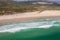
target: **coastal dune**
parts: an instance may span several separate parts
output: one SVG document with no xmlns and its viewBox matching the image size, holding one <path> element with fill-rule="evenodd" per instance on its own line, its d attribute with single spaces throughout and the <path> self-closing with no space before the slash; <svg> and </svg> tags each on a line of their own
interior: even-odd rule
<svg viewBox="0 0 60 40">
<path fill-rule="evenodd" d="M 44 17 L 48 16 L 50 17 L 53 16 L 60 16 L 60 10 L 47 10 L 40 13 L 40 15 L 41 17 L 46 16 Z"/>
<path fill-rule="evenodd" d="M 35 18 L 39 18 L 50 17 L 60 17 L 60 10 L 47 10 L 40 12 L 41 11 L 31 12 L 21 13 L 10 15 L 6 15 L 0 16 L 0 23 L 10 22 L 23 21 Z"/>
</svg>

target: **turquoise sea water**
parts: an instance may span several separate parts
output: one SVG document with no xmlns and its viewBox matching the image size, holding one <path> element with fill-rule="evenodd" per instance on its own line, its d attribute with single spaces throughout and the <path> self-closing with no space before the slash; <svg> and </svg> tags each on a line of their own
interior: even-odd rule
<svg viewBox="0 0 60 40">
<path fill-rule="evenodd" d="M 18 22 L 10 24 L 7 24 L 7 23 L 3 25 L 1 23 L 0 28 L 0 40 L 60 40 L 60 18 L 46 18 L 44 19 L 40 18 L 42 19 L 38 18 L 37 19 L 33 19 L 23 22 Z"/>
</svg>

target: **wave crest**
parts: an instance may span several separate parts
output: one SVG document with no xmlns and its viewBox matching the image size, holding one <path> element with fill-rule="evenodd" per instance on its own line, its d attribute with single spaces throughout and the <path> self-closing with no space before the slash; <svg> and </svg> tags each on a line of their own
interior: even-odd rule
<svg viewBox="0 0 60 40">
<path fill-rule="evenodd" d="M 23 30 L 33 28 L 48 28 L 52 27 L 55 21 L 51 21 L 53 22 L 36 22 L 24 23 L 16 23 L 16 24 L 4 25 L 0 27 L 0 32 L 13 32 L 14 34 L 14 32 Z"/>
</svg>

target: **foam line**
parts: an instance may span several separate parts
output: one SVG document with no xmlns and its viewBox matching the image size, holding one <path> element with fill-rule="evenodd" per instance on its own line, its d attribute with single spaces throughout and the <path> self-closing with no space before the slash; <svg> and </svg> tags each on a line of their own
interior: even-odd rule
<svg viewBox="0 0 60 40">
<path fill-rule="evenodd" d="M 9 32 L 13 33 L 19 31 L 32 28 L 48 28 L 52 27 L 55 22 L 56 21 L 52 21 L 50 22 L 36 22 L 24 23 L 19 23 L 6 25 L 0 26 L 0 32 Z"/>
<path fill-rule="evenodd" d="M 0 30 L 0 32 L 13 32 L 13 33 L 17 31 L 21 31 L 22 30 L 32 28 L 49 28 L 53 25 L 42 25 L 44 26 L 32 27 L 16 27 L 8 29 Z"/>
</svg>

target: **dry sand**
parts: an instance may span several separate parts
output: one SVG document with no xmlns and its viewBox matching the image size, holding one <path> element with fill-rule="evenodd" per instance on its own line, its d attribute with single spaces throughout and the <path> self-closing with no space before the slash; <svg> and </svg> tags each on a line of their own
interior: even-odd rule
<svg viewBox="0 0 60 40">
<path fill-rule="evenodd" d="M 19 21 L 28 20 L 34 18 L 38 18 L 51 17 L 57 17 L 58 16 L 59 18 L 60 14 L 60 10 L 46 10 L 42 12 L 36 11 L 38 12 L 32 12 L 20 13 L 21 14 L 17 13 L 19 14 L 8 15 L 0 16 L 0 23 L 9 22 L 14 22 Z"/>
</svg>

